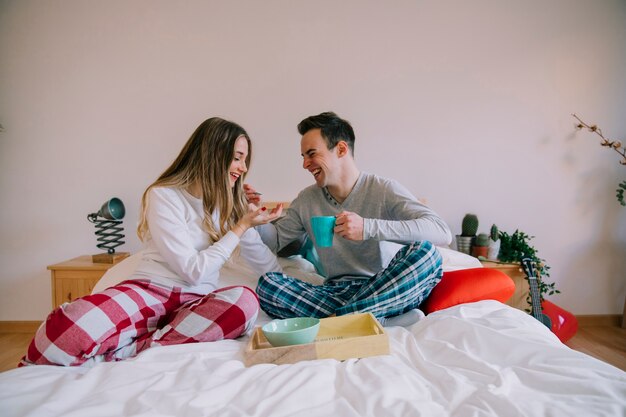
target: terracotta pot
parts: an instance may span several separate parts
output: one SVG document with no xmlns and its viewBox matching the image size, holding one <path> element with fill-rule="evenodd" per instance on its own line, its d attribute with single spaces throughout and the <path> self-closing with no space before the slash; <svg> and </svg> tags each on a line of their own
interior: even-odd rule
<svg viewBox="0 0 626 417">
<path fill-rule="evenodd" d="M 472 256 L 477 257 L 481 256 L 486 257 L 487 257 L 488 251 L 488 246 L 473 246 L 472 249 Z"/>
</svg>

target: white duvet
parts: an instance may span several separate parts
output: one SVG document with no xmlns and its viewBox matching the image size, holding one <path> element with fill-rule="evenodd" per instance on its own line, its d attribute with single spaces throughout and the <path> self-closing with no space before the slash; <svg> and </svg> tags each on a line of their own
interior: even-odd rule
<svg viewBox="0 0 626 417">
<path fill-rule="evenodd" d="M 242 360 L 247 337 L 236 340 L 152 348 L 132 359 L 114 363 L 101 363 L 90 369 L 38 366 L 15 369 L 0 374 L 0 415 L 5 416 L 278 416 L 620 416 L 626 416 L 626 372 L 565 346 L 544 326 L 527 314 L 495 301 L 482 301 L 477 303 L 460 305 L 430 315 L 410 328 L 388 327 L 391 354 L 363 359 L 306 361 L 290 365 L 261 364 L 246 368 Z"/>
</svg>

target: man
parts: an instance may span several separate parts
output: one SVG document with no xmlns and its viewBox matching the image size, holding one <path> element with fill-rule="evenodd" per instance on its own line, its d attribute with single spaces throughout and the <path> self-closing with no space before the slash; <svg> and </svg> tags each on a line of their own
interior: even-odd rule
<svg viewBox="0 0 626 417">
<path fill-rule="evenodd" d="M 263 226 L 261 232 L 262 239 L 273 251 L 279 251 L 290 243 L 313 235 L 310 220 L 313 216 L 336 215 L 335 236 L 332 247 L 316 247 L 317 253 L 326 279 L 323 285 L 313 285 L 280 273 L 271 272 L 261 276 L 257 289 L 261 308 L 273 317 L 284 318 L 300 316 L 323 317 L 369 311 L 385 325 L 410 325 L 424 316 L 418 308 L 442 277 L 442 259 L 434 245 L 448 245 L 452 239 L 450 229 L 438 215 L 415 199 L 408 190 L 395 181 L 362 172 L 357 168 L 354 158 L 354 131 L 349 123 L 330 111 L 304 119 L 298 126 L 304 168 L 313 175 L 316 184 L 304 189 L 291 204 L 285 216 L 271 224 Z"/>
</svg>

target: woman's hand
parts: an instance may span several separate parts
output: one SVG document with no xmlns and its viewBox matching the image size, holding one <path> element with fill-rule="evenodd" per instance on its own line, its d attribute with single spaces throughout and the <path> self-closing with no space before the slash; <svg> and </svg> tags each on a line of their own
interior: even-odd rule
<svg viewBox="0 0 626 417">
<path fill-rule="evenodd" d="M 266 207 L 257 207 L 253 204 L 249 204 L 249 210 L 239 221 L 233 228 L 232 231 L 240 237 L 251 227 L 254 227 L 259 225 L 266 224 L 277 219 L 282 215 L 283 205 L 279 204 L 272 210 L 268 211 Z"/>
<path fill-rule="evenodd" d="M 243 187 L 245 194 L 245 196 L 249 204 L 250 203 L 259 206 L 261 202 L 261 193 L 257 192 L 252 186 L 248 184 L 244 184 Z"/>
</svg>

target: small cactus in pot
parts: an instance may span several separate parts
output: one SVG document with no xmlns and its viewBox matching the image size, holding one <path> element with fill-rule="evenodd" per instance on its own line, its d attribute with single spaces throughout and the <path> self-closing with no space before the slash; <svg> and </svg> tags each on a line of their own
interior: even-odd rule
<svg viewBox="0 0 626 417">
<path fill-rule="evenodd" d="M 475 246 L 479 246 L 484 247 L 488 246 L 489 242 L 489 235 L 485 233 L 482 233 L 478 234 L 475 240 Z"/>
<path fill-rule="evenodd" d="M 490 239 L 489 235 L 485 233 L 481 233 L 476 236 L 474 245 L 472 247 L 472 255 L 476 257 L 486 257 L 488 252 L 489 239 Z"/>
<path fill-rule="evenodd" d="M 489 242 L 488 246 L 487 259 L 495 261 L 498 260 L 499 250 L 500 252 L 500 246 L 501 242 L 499 236 L 500 232 L 495 223 L 491 226 Z"/>
<path fill-rule="evenodd" d="M 478 218 L 475 214 L 471 214 L 467 213 L 464 217 L 462 221 L 462 232 L 461 236 L 472 237 L 476 236 L 479 224 Z"/>
<path fill-rule="evenodd" d="M 473 241 L 476 235 L 478 228 L 478 219 L 475 214 L 467 213 L 462 220 L 461 231 L 461 235 L 456 235 L 457 250 L 461 252 L 466 254 L 470 254 L 471 249 Z"/>
<path fill-rule="evenodd" d="M 490 233 L 490 237 L 492 241 L 497 241 L 499 238 L 499 230 L 496 224 L 494 224 L 491 226 Z"/>
</svg>

